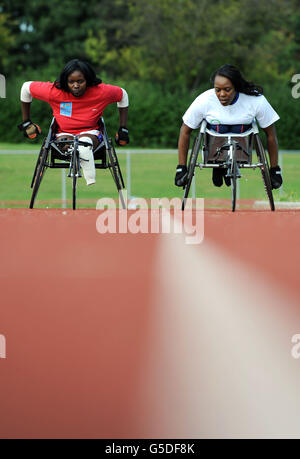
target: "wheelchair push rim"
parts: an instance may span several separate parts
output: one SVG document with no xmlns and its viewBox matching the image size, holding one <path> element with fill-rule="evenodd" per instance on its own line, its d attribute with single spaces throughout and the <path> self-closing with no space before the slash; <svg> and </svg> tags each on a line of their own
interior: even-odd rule
<svg viewBox="0 0 300 459">
<path fill-rule="evenodd" d="M 236 204 L 237 186 L 237 165 L 235 161 L 232 163 L 231 176 L 231 196 L 232 212 L 234 212 L 236 208 Z"/>
<path fill-rule="evenodd" d="M 237 161 L 236 156 L 237 148 L 236 150 L 236 145 L 235 143 L 230 147 L 231 149 L 231 163 L 230 168 L 231 188 L 231 196 L 232 212 L 234 212 L 236 208 L 237 187 Z"/>
<path fill-rule="evenodd" d="M 44 141 L 39 154 L 36 165 L 31 185 L 31 188 L 33 188 L 32 194 L 29 207 L 31 210 L 34 206 L 35 200 L 39 190 L 40 185 L 47 167 L 48 165 L 47 161 L 49 152 L 49 148 L 45 148 L 45 141 Z"/>
<path fill-rule="evenodd" d="M 77 185 L 77 181 L 79 174 L 79 166 L 80 168 L 79 162 L 78 141 L 75 140 L 74 149 L 72 155 L 72 168 L 71 166 L 72 174 L 72 207 L 74 211 L 76 208 L 76 199 Z"/>
<path fill-rule="evenodd" d="M 260 168 L 265 190 L 268 198 L 271 211 L 275 211 L 275 207 L 273 195 L 272 191 L 272 187 L 267 157 L 261 140 L 259 136 L 260 135 L 255 135 L 255 146 L 258 158 L 262 165 Z"/>
<path fill-rule="evenodd" d="M 184 210 L 185 209 L 186 201 L 188 197 L 190 189 L 195 172 L 195 168 L 196 166 L 199 153 L 203 138 L 203 134 L 204 133 L 200 132 L 195 139 L 193 145 L 189 160 L 188 167 L 188 172 L 187 182 L 184 188 L 184 196 L 182 202 L 182 210 Z"/>
<path fill-rule="evenodd" d="M 111 139 L 109 139 L 108 142 L 108 146 L 107 150 L 108 156 L 108 166 L 118 191 L 119 196 L 122 207 L 125 210 L 126 206 L 124 198 L 122 191 L 123 188 L 124 190 L 124 183 L 121 171 L 116 153 Z"/>
</svg>

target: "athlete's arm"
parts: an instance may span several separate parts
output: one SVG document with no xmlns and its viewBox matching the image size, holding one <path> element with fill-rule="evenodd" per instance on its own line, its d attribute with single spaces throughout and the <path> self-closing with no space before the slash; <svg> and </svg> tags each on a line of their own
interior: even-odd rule
<svg viewBox="0 0 300 459">
<path fill-rule="evenodd" d="M 22 118 L 23 122 L 18 127 L 24 134 L 24 136 L 34 139 L 42 132 L 39 126 L 31 122 L 30 117 L 30 113 L 32 98 L 30 91 L 30 87 L 31 81 L 23 83 L 21 90 L 21 96 L 20 94 L 21 104 Z"/>
<path fill-rule="evenodd" d="M 275 126 L 276 125 L 272 124 L 266 128 L 262 128 L 266 135 L 267 143 L 267 149 L 269 154 L 270 160 L 270 167 L 274 167 L 278 165 L 278 143 Z"/>
<path fill-rule="evenodd" d="M 21 100 L 21 104 L 22 116 L 23 121 L 30 119 L 31 103 L 22 102 Z"/>
<path fill-rule="evenodd" d="M 116 134 L 115 140 L 118 145 L 123 146 L 127 145 L 129 142 L 129 132 L 127 128 L 128 116 L 128 111 L 129 101 L 127 91 L 122 88 L 121 87 L 123 94 L 122 98 L 117 104 L 119 112 L 119 126 L 120 126 L 118 131 Z"/>
<path fill-rule="evenodd" d="M 125 127 L 127 126 L 128 118 L 128 107 L 124 108 L 119 108 L 119 113 L 120 127 Z"/>
<path fill-rule="evenodd" d="M 187 157 L 190 141 L 190 139 L 191 133 L 193 129 L 188 126 L 184 123 L 183 122 L 180 131 L 179 139 L 178 144 L 178 161 L 179 165 L 186 165 L 187 161 Z"/>
<path fill-rule="evenodd" d="M 31 81 L 27 81 L 22 85 L 20 97 L 21 101 L 22 118 L 24 122 L 25 121 L 30 119 L 30 111 L 32 99 L 32 96 L 30 92 L 30 87 Z"/>
<path fill-rule="evenodd" d="M 123 94 L 122 98 L 117 104 L 119 110 L 120 126 L 121 127 L 125 127 L 127 126 L 128 118 L 128 112 L 129 100 L 127 92 L 122 88 L 121 87 Z"/>
</svg>

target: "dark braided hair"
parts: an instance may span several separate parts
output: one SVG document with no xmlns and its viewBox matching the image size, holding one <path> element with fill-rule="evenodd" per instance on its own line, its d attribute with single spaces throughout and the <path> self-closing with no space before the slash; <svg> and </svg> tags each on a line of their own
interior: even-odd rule
<svg viewBox="0 0 300 459">
<path fill-rule="evenodd" d="M 243 77 L 239 69 L 234 66 L 229 64 L 225 64 L 216 70 L 212 76 L 211 79 L 212 84 L 214 84 L 215 77 L 219 75 L 228 78 L 232 83 L 236 91 L 249 95 L 258 96 L 263 94 L 263 87 L 256 85 L 252 82 L 246 81 Z"/>
<path fill-rule="evenodd" d="M 70 92 L 68 85 L 68 79 L 69 75 L 73 73 L 74 71 L 78 70 L 82 72 L 86 80 L 87 87 L 91 86 L 95 86 L 101 83 L 103 81 L 97 77 L 95 72 L 93 68 L 86 62 L 82 61 L 78 59 L 73 59 L 66 64 L 58 78 L 54 83 L 54 86 L 59 89 L 61 89 L 67 92 Z"/>
</svg>

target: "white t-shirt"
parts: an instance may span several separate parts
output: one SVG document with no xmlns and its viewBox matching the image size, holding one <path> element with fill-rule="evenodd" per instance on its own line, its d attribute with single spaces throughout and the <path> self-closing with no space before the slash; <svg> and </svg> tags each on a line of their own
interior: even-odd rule
<svg viewBox="0 0 300 459">
<path fill-rule="evenodd" d="M 217 97 L 214 89 L 209 89 L 198 96 L 186 111 L 183 117 L 183 122 L 192 129 L 197 129 L 200 125 L 203 119 L 212 124 L 224 124 L 228 125 L 245 124 L 251 124 L 255 118 L 261 128 L 265 128 L 277 121 L 280 117 L 275 111 L 263 95 L 257 96 L 250 96 L 240 92 L 236 101 L 231 105 L 223 106 Z"/>
</svg>

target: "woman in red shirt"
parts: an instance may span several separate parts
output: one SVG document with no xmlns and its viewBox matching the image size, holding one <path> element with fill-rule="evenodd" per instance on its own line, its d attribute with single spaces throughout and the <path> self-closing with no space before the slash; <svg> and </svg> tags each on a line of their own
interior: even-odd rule
<svg viewBox="0 0 300 459">
<path fill-rule="evenodd" d="M 48 82 L 28 81 L 23 84 L 21 91 L 21 99 L 23 123 L 18 126 L 27 138 L 35 138 L 41 131 L 39 127 L 30 120 L 30 110 L 33 97 L 47 102 L 51 107 L 58 126 L 57 137 L 63 136 L 68 138 L 72 135 L 78 135 L 81 140 L 90 145 L 88 146 L 79 145 L 79 152 L 82 169 L 88 186 L 95 183 L 95 168 L 93 154 L 93 150 L 102 139 L 102 134 L 99 129 L 98 121 L 107 105 L 116 102 L 119 110 L 120 126 L 116 136 L 116 143 L 122 146 L 129 143 L 127 124 L 128 114 L 128 95 L 124 89 L 117 86 L 105 84 L 97 77 L 93 68 L 86 62 L 75 59 L 66 64 L 59 77 L 54 83 Z"/>
</svg>

